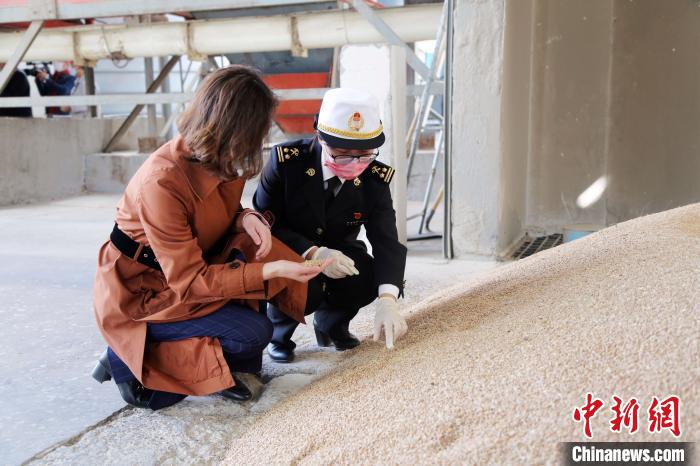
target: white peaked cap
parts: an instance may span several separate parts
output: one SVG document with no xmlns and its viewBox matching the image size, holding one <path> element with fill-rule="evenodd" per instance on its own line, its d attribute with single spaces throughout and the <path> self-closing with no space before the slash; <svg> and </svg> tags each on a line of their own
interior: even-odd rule
<svg viewBox="0 0 700 466">
<path fill-rule="evenodd" d="M 383 132 L 383 125 L 379 116 L 379 102 L 370 92 L 347 88 L 336 88 L 326 92 L 324 96 L 315 126 L 319 133 L 320 138 L 332 147 L 351 149 L 372 149 L 380 147 L 385 142 L 385 136 Z"/>
</svg>

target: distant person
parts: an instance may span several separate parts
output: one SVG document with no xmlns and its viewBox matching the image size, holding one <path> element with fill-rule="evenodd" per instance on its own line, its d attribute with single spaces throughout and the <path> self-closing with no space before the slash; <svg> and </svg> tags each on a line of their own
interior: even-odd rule
<svg viewBox="0 0 700 466">
<path fill-rule="evenodd" d="M 36 82 L 39 93 L 43 96 L 68 96 L 73 94 L 80 82 L 76 69 L 67 64 L 61 63 L 57 63 L 55 72 L 50 75 L 46 69 L 41 69 L 36 72 Z M 46 107 L 46 116 L 66 115 L 70 115 L 71 111 L 71 107 L 67 106 L 59 107 Z"/>
<path fill-rule="evenodd" d="M 360 309 L 378 299 L 374 337 L 378 341 L 383 329 L 387 348 L 393 348 L 394 342 L 406 332 L 408 326 L 399 311 L 398 299 L 402 294 L 407 247 L 399 242 L 389 183 L 393 178 L 395 169 L 376 160 L 385 139 L 377 100 L 369 93 L 352 89 L 340 88 L 328 91 L 324 96 L 316 124 L 316 137 L 292 141 L 273 147 L 270 161 L 263 171 L 253 202 L 256 209 L 268 217 L 273 234 L 303 257 L 316 260 L 330 258 L 336 259 L 322 274 L 309 282 L 307 313 L 314 312 L 314 327 L 319 346 L 333 346 L 340 351 L 356 347 L 360 342 L 349 330 L 349 325 Z M 272 303 L 268 308 L 268 316 L 274 325 L 274 334 L 267 352 L 274 361 L 285 363 L 293 361 L 295 344 L 291 339 L 298 323 L 286 315 Z M 372 257 L 368 253 L 365 244 L 357 238 L 362 226 L 366 229 L 367 237 L 372 246 Z"/>
<path fill-rule="evenodd" d="M 83 96 L 87 95 L 87 91 L 86 82 L 84 78 L 84 67 L 75 67 L 76 82 L 72 95 L 75 96 Z M 90 117 L 90 107 L 86 105 L 80 105 L 76 106 L 74 105 L 67 109 L 70 113 L 72 117 L 81 117 L 85 118 Z M 97 86 L 95 86 L 95 87 L 97 91 Z"/>
<path fill-rule="evenodd" d="M 220 394 L 237 402 L 251 399 L 251 392 L 234 373 L 258 373 L 261 369 L 263 351 L 272 336 L 272 324 L 259 306 L 259 300 L 270 300 L 291 317 L 303 321 L 307 291 L 305 282 L 319 274 L 331 261 L 310 265 L 272 236 L 264 218 L 251 209 L 243 209 L 240 202 L 245 182 L 259 173 L 262 165 L 262 144 L 270 127 L 277 100 L 256 71 L 242 66 L 228 66 L 207 76 L 178 122 L 179 135 L 152 153 L 131 179 L 117 208 L 116 223 L 109 239 L 100 249 L 94 286 L 94 308 L 99 329 L 109 346 L 92 372 L 98 382 L 114 379 L 124 400 L 134 406 L 158 409 L 174 404 L 189 395 Z"/>
<path fill-rule="evenodd" d="M 30 87 L 27 76 L 21 71 L 15 70 L 11 77 L 9 82 L 0 95 L 0 97 L 30 97 Z M 0 108 L 0 116 L 5 117 L 32 117 L 32 111 L 31 107 L 7 107 L 5 108 Z M 0 69 L 4 68 L 4 64 L 0 65 Z"/>
</svg>

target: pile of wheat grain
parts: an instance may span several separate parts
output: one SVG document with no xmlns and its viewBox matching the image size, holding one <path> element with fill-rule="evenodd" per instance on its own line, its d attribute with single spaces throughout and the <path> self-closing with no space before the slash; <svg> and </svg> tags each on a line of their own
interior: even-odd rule
<svg viewBox="0 0 700 466">
<path fill-rule="evenodd" d="M 588 391 L 606 403 L 592 422 L 594 440 L 609 441 L 674 440 L 667 430 L 652 437 L 647 431 L 647 407 L 652 396 L 680 395 L 682 440 L 698 441 L 700 420 L 700 203 L 630 221 L 484 274 L 427 302 L 409 321 L 410 331 L 392 353 L 372 341 L 365 342 L 333 372 L 263 415 L 242 437 L 232 439 L 226 462 L 230 464 L 414 464 L 559 463 L 557 441 L 583 441 L 583 426 L 571 420 L 574 407 L 583 405 Z M 640 431 L 635 434 L 610 432 L 612 395 L 640 399 Z"/>
</svg>

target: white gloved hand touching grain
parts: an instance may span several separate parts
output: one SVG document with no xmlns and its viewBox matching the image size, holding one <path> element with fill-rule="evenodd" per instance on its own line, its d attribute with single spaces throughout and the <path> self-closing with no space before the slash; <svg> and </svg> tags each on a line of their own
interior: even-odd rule
<svg viewBox="0 0 700 466">
<path fill-rule="evenodd" d="M 402 337 L 407 332 L 407 324 L 405 320 L 399 312 L 399 307 L 397 301 L 392 297 L 380 297 L 378 301 L 378 307 L 375 315 L 374 330 L 374 341 L 378 341 L 380 337 L 382 328 L 384 329 L 385 339 L 387 349 L 393 349 L 394 345 L 394 341 Z"/>
<path fill-rule="evenodd" d="M 355 268 L 353 259 L 345 255 L 340 251 L 322 246 L 315 250 L 311 258 L 313 260 L 322 260 L 324 261 L 330 258 L 335 258 L 334 262 L 324 269 L 323 274 L 333 279 L 337 279 L 352 275 L 359 275 L 359 271 Z"/>
</svg>

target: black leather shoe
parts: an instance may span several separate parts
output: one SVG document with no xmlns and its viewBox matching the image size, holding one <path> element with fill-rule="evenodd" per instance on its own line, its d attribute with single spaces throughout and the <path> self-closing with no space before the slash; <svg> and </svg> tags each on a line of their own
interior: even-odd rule
<svg viewBox="0 0 700 466">
<path fill-rule="evenodd" d="M 150 400 L 153 394 L 153 390 L 145 388 L 138 380 L 135 379 L 130 381 L 116 384 L 121 396 L 124 401 L 133 406 L 141 408 L 151 408 Z"/>
<path fill-rule="evenodd" d="M 332 334 L 326 333 L 315 326 L 315 331 L 317 343 L 320 347 L 327 347 L 333 345 L 337 351 L 345 351 L 357 347 L 361 342 L 345 328 L 338 329 L 332 332 Z"/>
<path fill-rule="evenodd" d="M 111 380 L 112 376 L 108 357 L 108 350 L 105 350 L 101 355 L 97 363 L 93 369 L 91 375 L 97 382 L 102 383 Z"/>
<path fill-rule="evenodd" d="M 272 342 L 267 346 L 267 351 L 271 359 L 276 362 L 283 363 L 291 363 L 295 359 L 294 347 L 290 345 L 282 345 Z"/>
<path fill-rule="evenodd" d="M 250 390 L 244 383 L 234 376 L 233 378 L 236 385 L 220 392 L 221 395 L 231 400 L 238 402 L 244 402 L 250 400 L 253 396 Z"/>
<path fill-rule="evenodd" d="M 153 391 L 144 387 L 139 381 L 135 380 L 116 384 L 121 396 L 124 401 L 133 406 L 142 408 L 146 408 L 150 407 L 150 401 Z M 111 380 L 112 378 L 107 349 L 105 350 L 100 357 L 91 374 L 94 379 L 100 383 Z"/>
</svg>

